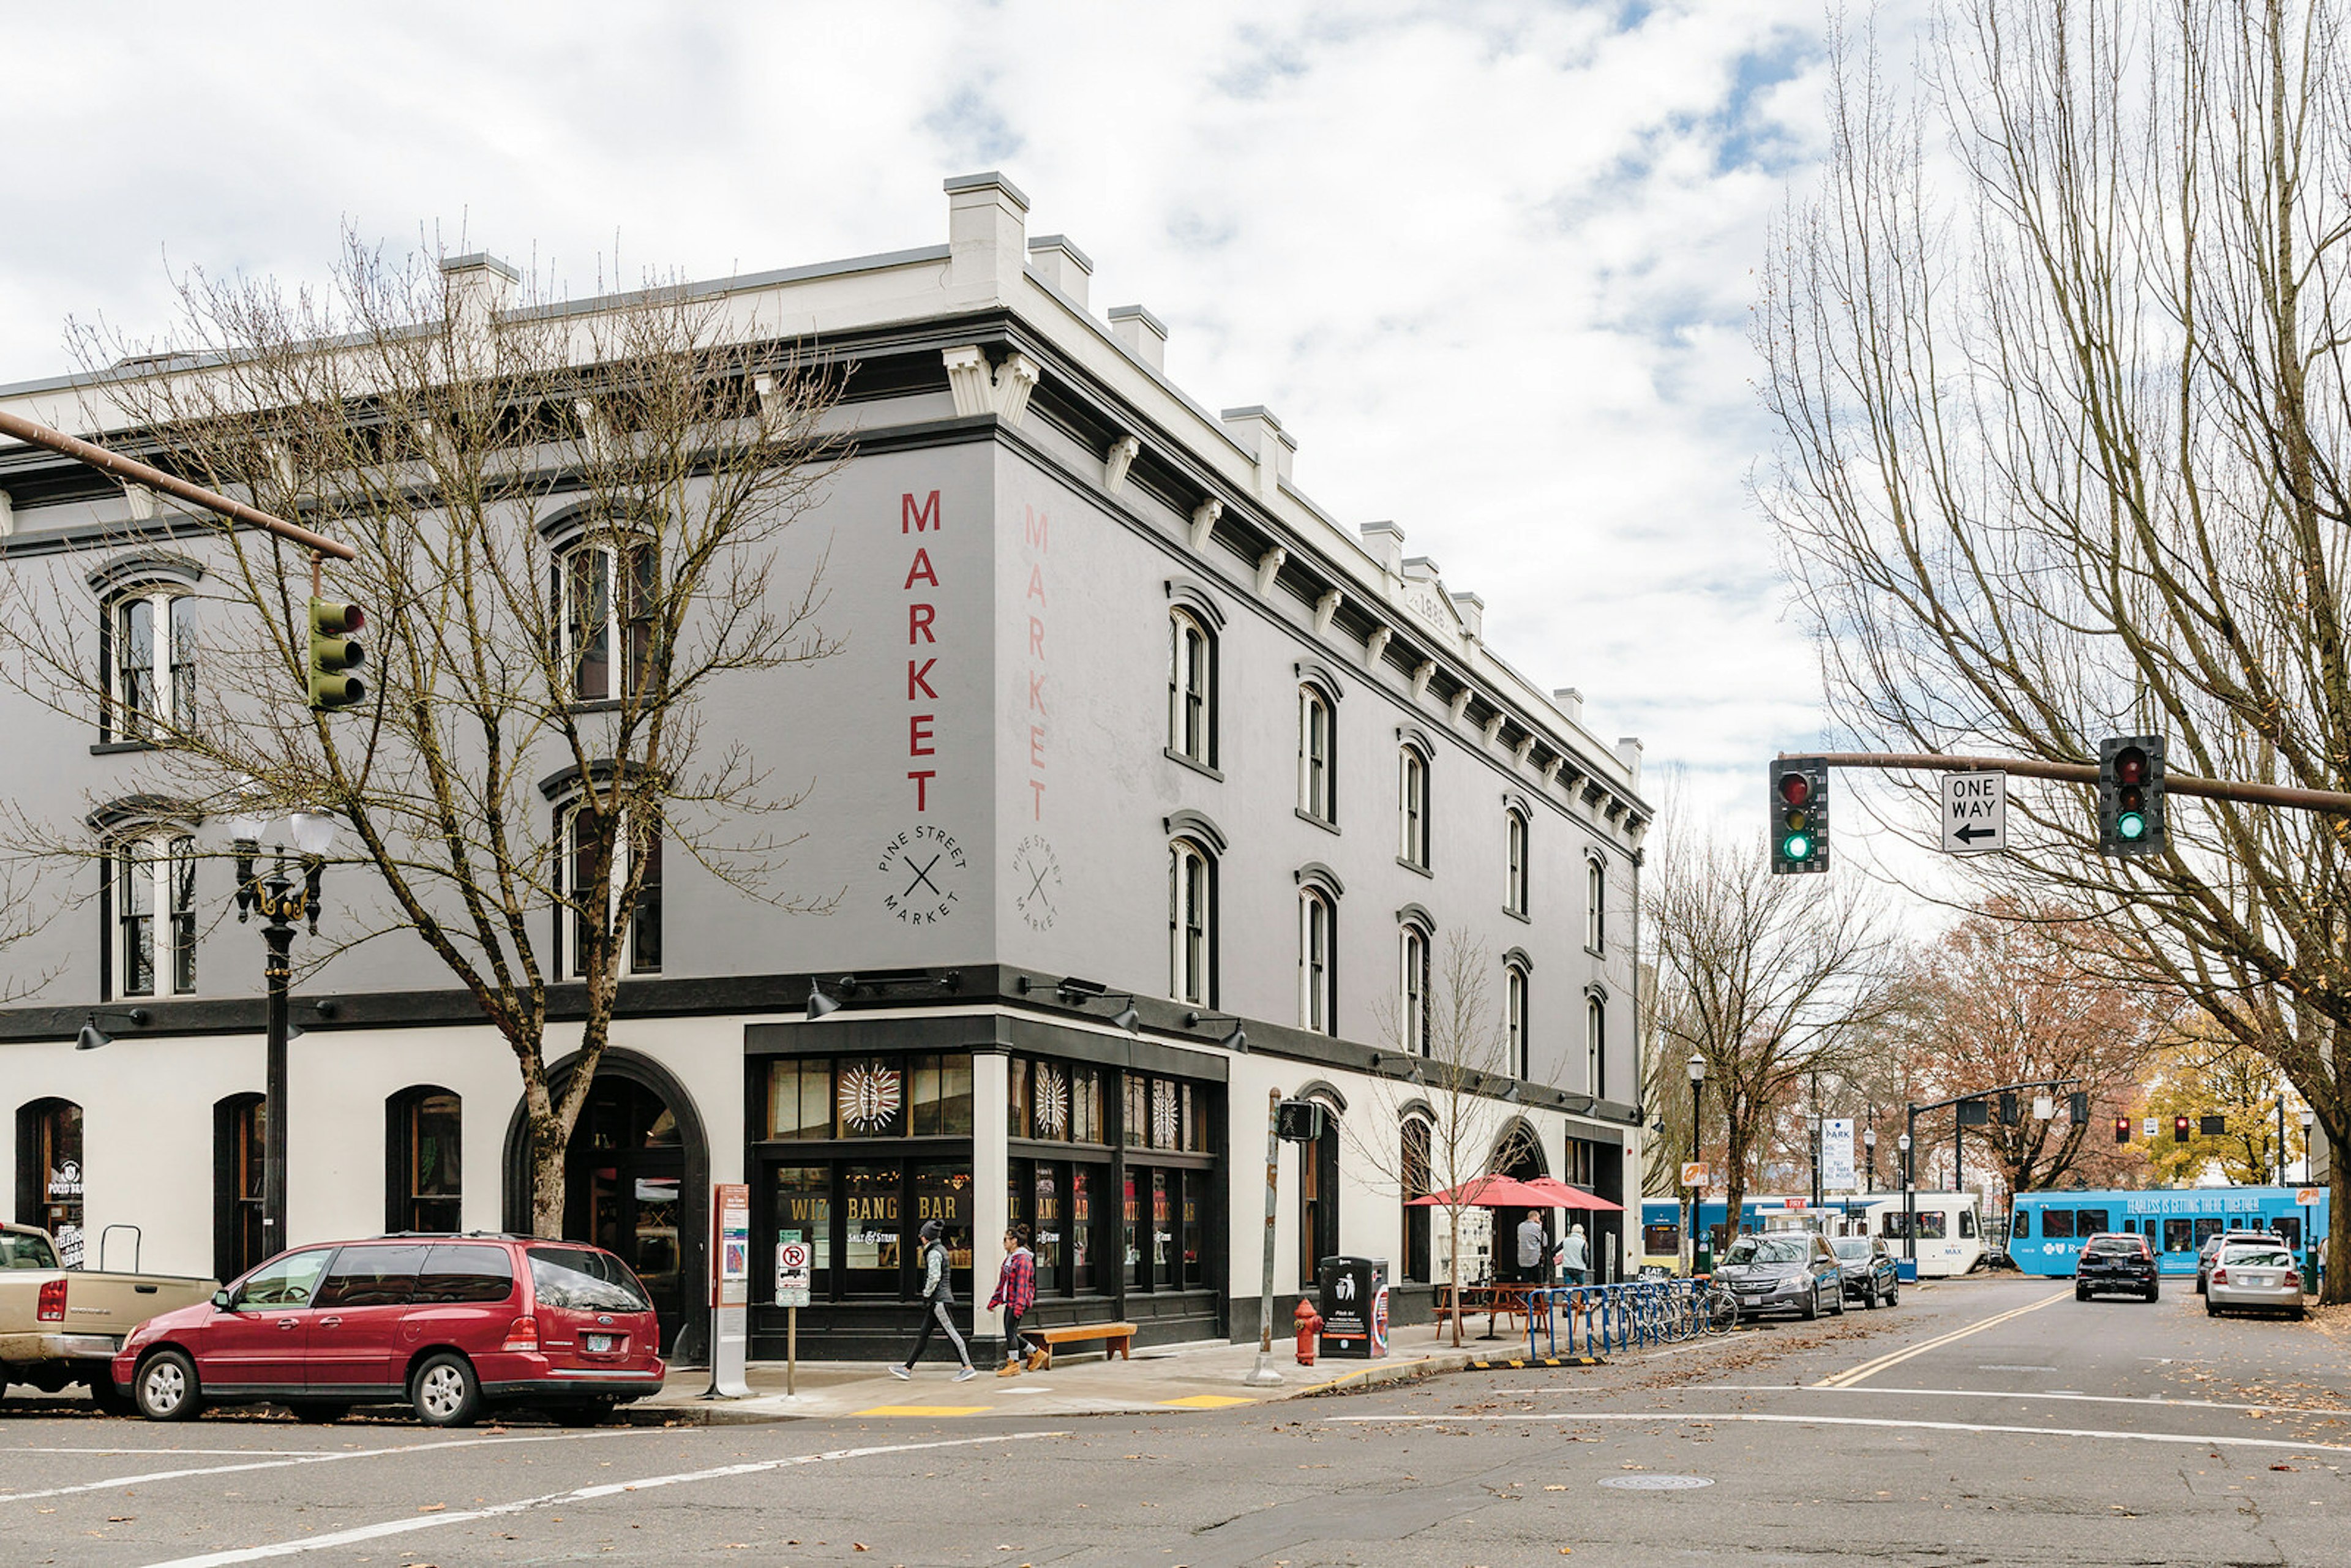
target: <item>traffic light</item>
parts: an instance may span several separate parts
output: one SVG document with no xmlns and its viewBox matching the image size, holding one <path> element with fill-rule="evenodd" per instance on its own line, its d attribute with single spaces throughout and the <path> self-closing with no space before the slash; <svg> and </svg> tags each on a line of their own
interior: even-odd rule
<svg viewBox="0 0 2351 1568">
<path fill-rule="evenodd" d="M 2018 1093 L 2012 1090 L 2001 1092 L 1999 1109 L 2001 1124 L 2007 1126 L 2015 1126 L 2021 1124 L 2021 1104 Z"/>
<path fill-rule="evenodd" d="M 2098 808 L 2100 852 L 2108 854 L 2134 855 L 2161 852 L 2166 846 L 2164 739 L 2161 736 L 2107 737 L 2101 742 Z"/>
<path fill-rule="evenodd" d="M 2207 1113 L 2199 1116 L 2199 1134 L 2206 1136 L 2220 1136 L 2227 1134 L 2226 1115 Z"/>
<path fill-rule="evenodd" d="M 1957 1124 L 1962 1127 L 1976 1126 L 1990 1126 L 1991 1118 L 1990 1103 L 1980 1096 L 1959 1101 L 1956 1115 Z"/>
<path fill-rule="evenodd" d="M 2088 1117 L 2089 1096 L 2086 1092 L 2076 1092 L 2071 1093 L 2068 1098 L 2069 1118 L 2075 1124 L 2085 1124 Z"/>
<path fill-rule="evenodd" d="M 1770 804 L 1771 834 L 1771 870 L 1776 874 L 1826 872 L 1828 865 L 1828 769 L 1825 761 L 1816 758 L 1775 758 L 1770 765 Z"/>
<path fill-rule="evenodd" d="M 308 706 L 315 711 L 330 711 L 361 702 L 366 695 L 365 682 L 348 673 L 364 664 L 364 648 L 355 636 L 366 624 L 365 613 L 359 604 L 313 598 L 309 601 L 310 650 L 308 678 Z"/>
<path fill-rule="evenodd" d="M 2189 1141 L 2189 1129 L 2190 1120 L 2186 1114 L 2178 1114 L 2173 1119 L 2173 1131 L 2175 1142 L 2183 1144 Z"/>
<path fill-rule="evenodd" d="M 1315 1142 L 1322 1137 L 1324 1130 L 1324 1109 L 1319 1103 L 1311 1101 L 1284 1100 L 1278 1103 L 1276 1116 L 1276 1133 L 1280 1140 L 1303 1144 Z"/>
<path fill-rule="evenodd" d="M 2131 1120 L 2126 1116 L 2118 1116 L 2114 1119 L 2115 1142 L 2118 1145 L 2126 1145 L 2131 1139 Z"/>
</svg>

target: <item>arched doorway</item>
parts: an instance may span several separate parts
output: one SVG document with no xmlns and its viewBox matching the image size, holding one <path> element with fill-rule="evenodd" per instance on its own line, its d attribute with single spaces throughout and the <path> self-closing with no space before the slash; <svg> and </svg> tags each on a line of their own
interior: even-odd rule
<svg viewBox="0 0 2351 1568">
<path fill-rule="evenodd" d="M 608 1051 L 576 1123 L 566 1156 L 565 1239 L 590 1242 L 620 1256 L 642 1279 L 659 1315 L 665 1354 L 679 1361 L 697 1361 L 706 1350 L 705 1288 L 708 1156 L 700 1120 L 682 1085 L 659 1064 L 631 1053 Z M 528 1136 L 518 1105 L 507 1138 L 507 1205 L 509 1228 L 529 1230 Z M 571 1075 L 568 1062 L 550 1073 L 550 1089 L 560 1094 Z"/>
<path fill-rule="evenodd" d="M 1540 1135 L 1524 1117 L 1515 1117 L 1501 1130 L 1489 1161 L 1489 1167 L 1499 1174 L 1520 1181 L 1550 1175 Z M 1498 1217 L 1496 1243 L 1499 1258 L 1506 1258 L 1511 1265 L 1521 1268 L 1518 1232 L 1527 1212 L 1508 1212 L 1507 1222 Z M 1547 1207 L 1531 1211 L 1539 1221 L 1546 1249 L 1564 1234 L 1560 1212 Z"/>
</svg>

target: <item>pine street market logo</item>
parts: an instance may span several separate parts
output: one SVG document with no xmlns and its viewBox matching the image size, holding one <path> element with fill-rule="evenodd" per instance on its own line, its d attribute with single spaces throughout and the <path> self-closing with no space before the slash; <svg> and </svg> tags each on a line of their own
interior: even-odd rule
<svg viewBox="0 0 2351 1568">
<path fill-rule="evenodd" d="M 924 825 L 899 831 L 885 842 L 877 862 L 883 907 L 901 922 L 913 925 L 935 925 L 958 908 L 968 862 L 967 852 L 951 834 L 935 826 Z"/>
<path fill-rule="evenodd" d="M 1062 873 L 1050 842 L 1043 834 L 1031 834 L 1022 840 L 1014 852 L 1011 867 L 1016 908 L 1029 926 L 1040 933 L 1052 927 L 1057 915 L 1057 904 L 1062 886 Z"/>
</svg>

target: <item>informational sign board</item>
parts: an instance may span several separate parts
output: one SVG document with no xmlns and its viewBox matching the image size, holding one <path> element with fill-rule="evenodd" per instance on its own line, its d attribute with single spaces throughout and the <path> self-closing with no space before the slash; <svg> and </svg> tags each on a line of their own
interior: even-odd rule
<svg viewBox="0 0 2351 1568">
<path fill-rule="evenodd" d="M 2152 1140 L 2158 1135 L 2159 1127 L 2159 1118 L 2153 1116 L 2145 1116 L 2142 1120 L 2142 1136 Z"/>
<path fill-rule="evenodd" d="M 1964 854 L 1999 852 L 2005 850 L 2006 773 L 1997 771 L 1944 774 L 1941 780 L 1942 821 L 1942 848 L 1948 852 Z"/>
<path fill-rule="evenodd" d="M 2297 1206 L 2306 1207 L 2317 1205 L 2324 1201 L 2325 1195 L 2325 1189 L 2314 1187 L 2304 1187 L 2297 1190 L 2296 1200 Z"/>
<path fill-rule="evenodd" d="M 1824 1190 L 1836 1191 L 1854 1190 L 1857 1186 L 1855 1153 L 1855 1125 L 1852 1118 L 1826 1118 L 1822 1122 L 1822 1183 Z"/>
<path fill-rule="evenodd" d="M 806 1241 L 796 1239 L 778 1241 L 775 1252 L 775 1304 L 783 1307 L 802 1307 L 810 1304 L 811 1289 L 811 1249 Z"/>
<path fill-rule="evenodd" d="M 1705 1188 L 1710 1185 L 1710 1170 L 1707 1162 L 1697 1161 L 1681 1163 L 1681 1185 L 1686 1187 Z"/>
<path fill-rule="evenodd" d="M 749 1189 L 747 1184 L 717 1184 L 714 1190 L 713 1292 L 712 1306 L 745 1306 L 748 1300 L 750 1213 Z"/>
</svg>

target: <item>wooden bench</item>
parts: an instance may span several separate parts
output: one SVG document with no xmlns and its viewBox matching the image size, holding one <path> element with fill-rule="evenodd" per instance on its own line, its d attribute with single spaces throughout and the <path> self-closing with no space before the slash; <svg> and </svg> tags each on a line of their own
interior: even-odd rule
<svg viewBox="0 0 2351 1568">
<path fill-rule="evenodd" d="M 1095 1341 L 1103 1342 L 1105 1358 L 1114 1352 L 1123 1360 L 1131 1360 L 1131 1349 L 1136 1328 L 1132 1322 L 1104 1322 L 1099 1323 L 1020 1330 L 1021 1337 L 1043 1347 L 1045 1354 L 1044 1365 L 1037 1370 L 1050 1369 L 1053 1346 Z"/>
</svg>

